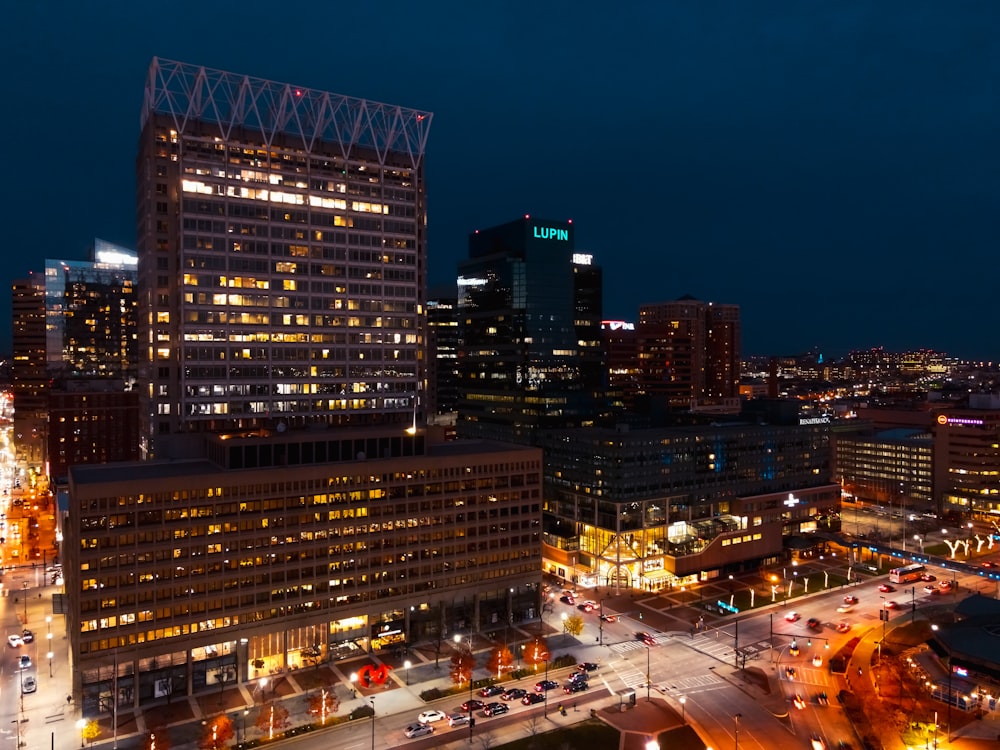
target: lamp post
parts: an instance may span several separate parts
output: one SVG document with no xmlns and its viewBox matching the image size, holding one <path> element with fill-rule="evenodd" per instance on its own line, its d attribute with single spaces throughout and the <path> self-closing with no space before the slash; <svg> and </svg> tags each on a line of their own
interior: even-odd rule
<svg viewBox="0 0 1000 750">
<path fill-rule="evenodd" d="M 81 717 L 76 723 L 76 727 L 80 733 L 81 741 L 80 747 L 83 748 L 84 746 L 84 731 L 87 726 L 87 720 Z"/>
<path fill-rule="evenodd" d="M 266 700 L 267 696 L 267 691 L 266 690 L 269 678 L 265 677 L 260 679 L 261 694 L 262 700 Z M 352 675 L 352 680 L 354 679 Z"/>
<path fill-rule="evenodd" d="M 406 671 L 406 685 L 409 686 L 409 671 L 412 665 L 410 660 L 406 660 L 404 663 L 404 667 Z"/>
<path fill-rule="evenodd" d="M 686 696 L 681 696 L 679 700 L 682 708 L 682 724 L 686 725 Z"/>
<path fill-rule="evenodd" d="M 28 582 L 24 581 L 22 584 L 22 591 L 24 602 L 24 623 L 26 627 L 28 620 L 27 603 L 27 590 L 29 586 Z"/>
<path fill-rule="evenodd" d="M 647 702 L 651 702 L 650 693 L 650 652 L 651 650 L 648 645 L 646 648 L 647 654 L 646 686 L 647 694 Z"/>
<path fill-rule="evenodd" d="M 49 674 L 51 679 L 53 676 L 53 670 L 52 665 L 53 653 L 50 649 L 47 654 L 49 669 Z"/>
<path fill-rule="evenodd" d="M 913 535 L 914 540 L 918 542 L 921 554 L 925 553 L 924 552 L 924 542 L 923 538 L 918 534 Z"/>
<path fill-rule="evenodd" d="M 372 711 L 371 732 L 371 750 L 374 750 L 375 746 L 375 721 L 374 696 L 370 696 L 369 699 Z"/>
<path fill-rule="evenodd" d="M 563 633 L 568 633 L 567 622 L 568 616 L 566 612 L 562 612 L 560 616 L 561 618 L 563 629 Z"/>
<path fill-rule="evenodd" d="M 358 679 L 358 676 L 356 672 L 350 674 L 350 679 L 352 691 L 352 698 L 357 698 L 357 692 L 356 687 Z"/>
<path fill-rule="evenodd" d="M 603 625 L 604 619 L 603 602 L 603 598 L 599 602 L 600 609 L 599 616 L 599 637 L 598 639 L 599 645 L 603 645 Z"/>
<path fill-rule="evenodd" d="M 738 736 L 739 730 L 739 722 L 742 717 L 742 713 L 737 713 L 733 716 L 734 722 L 734 750 L 738 750 L 739 746 Z"/>
</svg>

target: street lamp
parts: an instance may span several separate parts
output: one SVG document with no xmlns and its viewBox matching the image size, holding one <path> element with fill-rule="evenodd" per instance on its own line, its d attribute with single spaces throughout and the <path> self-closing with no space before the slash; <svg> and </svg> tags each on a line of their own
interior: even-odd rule
<svg viewBox="0 0 1000 750">
<path fill-rule="evenodd" d="M 81 739 L 81 743 L 80 747 L 83 748 L 84 746 L 84 731 L 86 728 L 88 723 L 85 718 L 80 718 L 76 723 L 76 727 L 80 733 Z"/>
<path fill-rule="evenodd" d="M 352 691 L 352 698 L 357 698 L 357 692 L 356 687 L 358 679 L 358 675 L 356 672 L 352 672 L 349 679 L 350 679 Z"/>
<path fill-rule="evenodd" d="M 267 695 L 266 693 L 266 689 L 268 682 L 268 677 L 263 677 L 260 681 L 261 693 L 262 700 L 266 700 Z"/>
<path fill-rule="evenodd" d="M 915 541 L 917 541 L 919 545 L 920 549 L 920 553 L 923 554 L 924 550 L 923 546 L 924 542 L 923 537 L 916 533 L 913 537 Z"/>
<path fill-rule="evenodd" d="M 679 700 L 682 708 L 682 724 L 686 724 L 686 696 L 681 696 Z"/>
<path fill-rule="evenodd" d="M 372 711 L 371 734 L 371 750 L 374 750 L 375 746 L 375 717 L 374 700 L 374 696 L 370 696 L 369 699 Z"/>
<path fill-rule="evenodd" d="M 404 663 L 404 667 L 406 671 L 406 685 L 409 685 L 409 671 L 412 665 L 410 660 L 406 660 Z"/>
<path fill-rule="evenodd" d="M 647 659 L 646 682 L 647 698 L 647 702 L 651 702 L 650 693 L 650 652 L 651 650 L 648 645 L 646 648 L 647 652 Z"/>
<path fill-rule="evenodd" d="M 53 676 L 53 670 L 52 666 L 53 652 L 48 650 L 47 655 L 49 667 L 49 674 L 51 679 Z"/>
<path fill-rule="evenodd" d="M 561 612 L 561 619 L 563 627 L 563 631 L 564 633 L 568 632 L 567 623 L 568 616 L 566 612 Z"/>
<path fill-rule="evenodd" d="M 735 727 L 734 732 L 734 750 L 738 750 L 739 746 L 738 742 L 739 722 L 742 717 L 742 713 L 736 713 L 733 718 Z"/>
</svg>

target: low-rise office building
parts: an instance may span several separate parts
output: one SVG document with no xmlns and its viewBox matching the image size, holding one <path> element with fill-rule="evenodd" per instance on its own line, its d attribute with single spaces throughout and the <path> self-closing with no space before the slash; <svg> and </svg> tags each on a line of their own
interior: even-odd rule
<svg viewBox="0 0 1000 750">
<path fill-rule="evenodd" d="M 423 435 L 367 429 L 306 431 L 280 434 L 206 437 L 206 459 L 71 467 L 69 481 L 71 509 L 66 534 L 68 629 L 74 666 L 74 691 L 86 714 L 136 706 L 157 699 L 307 665 L 359 649 L 377 649 L 533 619 L 539 611 L 542 460 L 540 449 L 475 441 L 429 444 Z"/>
<path fill-rule="evenodd" d="M 681 585 L 780 562 L 795 544 L 812 531 L 839 531 L 840 488 L 829 479 L 828 424 L 716 424 L 700 426 L 634 430 L 600 429 L 542 432 L 538 443 L 546 455 L 545 527 L 543 553 L 546 571 L 583 585 L 652 590 Z"/>
</svg>

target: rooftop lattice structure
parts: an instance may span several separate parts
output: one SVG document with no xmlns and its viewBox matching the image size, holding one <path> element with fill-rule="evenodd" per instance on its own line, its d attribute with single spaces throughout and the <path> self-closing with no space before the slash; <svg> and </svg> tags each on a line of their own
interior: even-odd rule
<svg viewBox="0 0 1000 750">
<path fill-rule="evenodd" d="M 432 113 L 227 72 L 154 57 L 149 68 L 141 117 L 142 127 L 153 113 L 171 116 L 179 133 L 185 133 L 189 122 L 218 124 L 220 139 L 228 141 L 235 128 L 259 131 L 262 142 L 270 145 L 278 135 L 302 138 L 302 148 L 311 153 L 317 143 L 339 144 L 345 158 L 350 157 L 353 146 L 374 150 L 383 165 L 390 152 L 408 154 L 415 169 L 423 157 L 432 117 Z"/>
</svg>

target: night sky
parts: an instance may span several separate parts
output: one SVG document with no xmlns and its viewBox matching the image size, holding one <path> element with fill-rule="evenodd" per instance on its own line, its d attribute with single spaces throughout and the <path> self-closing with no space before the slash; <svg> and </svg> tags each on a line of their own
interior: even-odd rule
<svg viewBox="0 0 1000 750">
<path fill-rule="evenodd" d="M 605 273 L 605 317 L 634 320 L 639 304 L 686 296 L 742 306 L 743 354 L 793 354 L 815 349 L 831 358 L 858 347 L 931 348 L 961 357 L 998 359 L 997 212 L 1000 62 L 1000 2 L 848 2 L 663 0 L 647 2 L 310 2 L 65 2 L 28 0 L 5 3 L 2 69 L 3 217 L 7 282 L 43 268 L 45 258 L 85 259 L 94 237 L 134 247 L 134 164 L 145 73 L 154 56 L 435 112 L 427 154 L 431 284 L 453 281 L 471 231 L 528 215 L 575 222 L 577 250 L 591 252 Z M 10 348 L 10 302 L 0 305 L 0 352 Z"/>
</svg>

